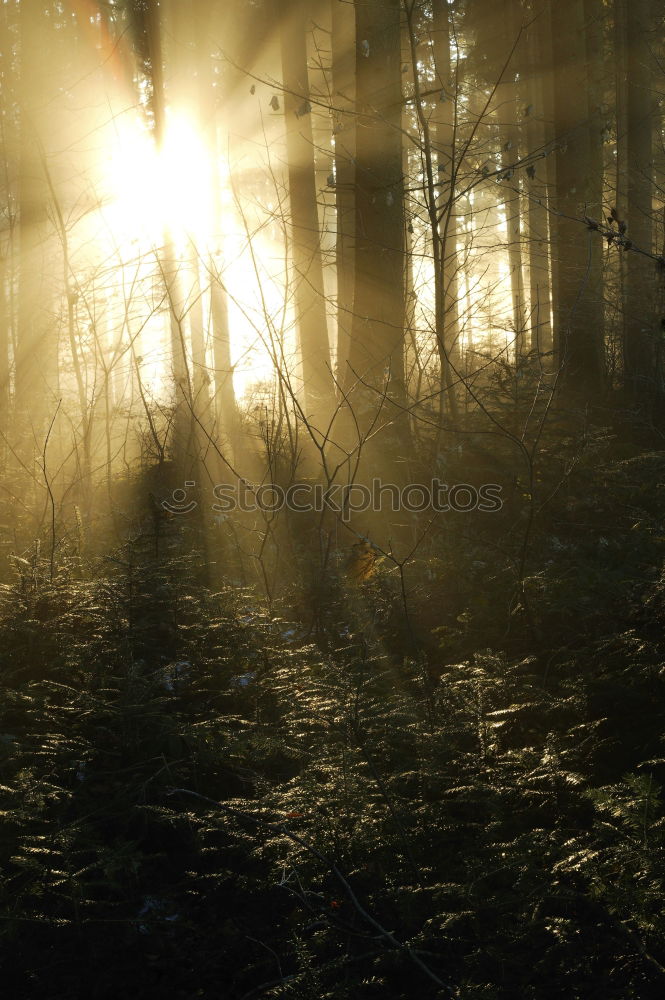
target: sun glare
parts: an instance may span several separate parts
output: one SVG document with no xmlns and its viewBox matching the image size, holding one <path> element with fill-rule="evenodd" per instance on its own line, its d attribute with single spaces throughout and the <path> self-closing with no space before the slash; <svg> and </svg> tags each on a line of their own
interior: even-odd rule
<svg viewBox="0 0 665 1000">
<path fill-rule="evenodd" d="M 193 239 L 199 248 L 210 236 L 213 214 L 213 178 L 209 154 L 197 130 L 187 117 L 176 113 L 169 116 L 162 149 L 157 149 L 151 131 L 138 117 L 124 122 L 116 129 L 116 137 L 108 164 L 112 227 L 119 242 L 129 241 L 152 247 L 162 245 L 167 237 L 179 245 Z"/>
<path fill-rule="evenodd" d="M 149 288 L 157 259 L 169 245 L 176 255 L 178 272 L 178 307 L 186 329 L 198 302 L 205 316 L 210 314 L 210 281 L 220 279 L 226 291 L 229 317 L 234 333 L 232 344 L 235 392 L 240 398 L 250 393 L 255 382 L 271 378 L 274 372 L 275 322 L 279 327 L 285 292 L 283 247 L 265 232 L 259 220 L 252 224 L 251 252 L 246 227 L 252 206 L 239 204 L 233 190 L 232 169 L 225 157 L 215 163 L 204 140 L 189 116 L 171 111 L 161 149 L 156 146 L 153 132 L 141 116 L 124 116 L 115 127 L 111 151 L 106 164 L 104 217 L 112 253 L 118 253 L 125 283 L 131 283 L 135 268 Z M 168 340 L 164 310 L 150 317 L 143 328 L 141 357 L 153 389 L 161 395 L 170 383 L 170 367 L 163 347 Z"/>
<path fill-rule="evenodd" d="M 199 245 L 208 239 L 213 227 L 213 186 L 212 167 L 208 150 L 198 131 L 187 116 L 175 114 L 169 120 L 163 148 L 158 157 L 158 172 L 159 178 L 157 196 L 167 223 L 177 236 L 194 236 Z"/>
</svg>

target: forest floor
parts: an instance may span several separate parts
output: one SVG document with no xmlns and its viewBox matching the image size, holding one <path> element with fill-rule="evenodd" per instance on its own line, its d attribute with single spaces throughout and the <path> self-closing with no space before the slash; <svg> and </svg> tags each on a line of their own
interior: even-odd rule
<svg viewBox="0 0 665 1000">
<path fill-rule="evenodd" d="M 45 566 L 26 559 L 0 593 L 3 969 L 6 997 L 51 1000 L 172 997 L 367 1000 L 373 997 L 621 1000 L 661 998 L 665 984 L 664 838 L 665 574 L 665 452 L 597 435 L 563 477 L 545 470 L 528 546 L 524 586 L 517 600 L 509 572 L 522 550 L 518 538 L 507 561 L 505 537 L 443 535 L 409 567 L 408 615 L 393 566 L 350 591 L 339 579 L 293 589 L 280 604 L 266 605 L 252 588 L 203 585 L 198 552 L 175 545 L 158 558 L 128 545 L 86 572 L 72 559 L 50 579 Z"/>
</svg>

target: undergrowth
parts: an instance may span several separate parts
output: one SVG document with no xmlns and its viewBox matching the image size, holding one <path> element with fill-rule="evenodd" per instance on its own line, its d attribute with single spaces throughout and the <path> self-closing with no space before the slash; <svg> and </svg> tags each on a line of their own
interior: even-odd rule
<svg viewBox="0 0 665 1000">
<path fill-rule="evenodd" d="M 39 560 L 21 563 L 0 596 L 4 984 L 11 998 L 211 997 L 361 1000 L 374 997 L 623 1000 L 661 997 L 665 975 L 662 629 L 664 618 L 662 491 L 665 457 L 660 451 L 607 462 L 601 441 L 593 455 L 561 482 L 534 532 L 521 603 L 506 601 L 509 567 L 474 543 L 445 536 L 409 566 L 409 620 L 393 567 L 354 589 L 332 582 L 315 629 L 296 612 L 298 595 L 268 607 L 252 588 L 203 586 L 198 555 L 169 552 L 157 559 L 126 544 L 86 578 L 63 561 L 53 579 Z"/>
</svg>

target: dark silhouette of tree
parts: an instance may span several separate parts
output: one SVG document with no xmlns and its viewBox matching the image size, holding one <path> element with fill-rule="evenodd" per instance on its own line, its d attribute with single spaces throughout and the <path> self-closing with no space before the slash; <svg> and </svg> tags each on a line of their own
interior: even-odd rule
<svg viewBox="0 0 665 1000">
<path fill-rule="evenodd" d="M 400 0 L 372 0 L 355 4 L 357 123 L 355 169 L 355 282 L 353 323 L 345 380 L 347 388 L 362 380 L 381 393 L 387 385 L 389 394 L 402 399 L 404 390 L 403 336 L 405 312 L 405 275 L 401 113 L 402 97 Z M 376 405 L 376 397 L 370 392 L 370 405 Z"/>
<path fill-rule="evenodd" d="M 622 194 L 622 215 L 616 222 L 633 244 L 651 253 L 653 245 L 653 136 L 654 98 L 652 85 L 651 22 L 651 3 L 647 0 L 637 0 L 629 5 L 621 0 L 616 1 L 615 10 L 622 37 L 626 73 L 622 82 L 625 93 L 625 131 L 617 136 L 618 146 L 622 148 L 626 174 L 626 187 Z M 623 337 L 624 377 L 629 391 L 637 402 L 646 405 L 653 397 L 655 387 L 662 385 L 662 377 L 656 370 L 656 344 L 658 335 L 654 306 L 655 278 L 653 265 L 646 257 L 627 253 L 623 307 Z"/>
<path fill-rule="evenodd" d="M 604 379 L 603 334 L 603 316 L 594 282 L 597 271 L 596 261 L 601 251 L 601 242 L 591 233 L 585 238 L 579 223 L 590 200 L 593 183 L 591 175 L 593 146 L 601 141 L 599 131 L 593 135 L 589 127 L 592 117 L 589 105 L 589 70 L 587 58 L 585 8 L 581 0 L 558 0 L 550 5 L 554 71 L 554 128 L 556 147 L 556 177 L 553 197 L 553 252 L 557 258 L 557 283 L 554 290 L 556 323 L 555 330 L 555 346 L 568 386 L 592 395 L 601 389 Z"/>
</svg>

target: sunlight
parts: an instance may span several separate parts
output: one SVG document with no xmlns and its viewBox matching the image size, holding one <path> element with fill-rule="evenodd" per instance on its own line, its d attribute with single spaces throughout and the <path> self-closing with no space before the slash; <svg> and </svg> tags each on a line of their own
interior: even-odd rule
<svg viewBox="0 0 665 1000">
<path fill-rule="evenodd" d="M 232 193 L 231 166 L 224 156 L 215 164 L 204 141 L 191 119 L 183 113 L 170 113 L 162 151 L 156 149 L 153 130 L 141 115 L 125 116 L 116 124 L 106 167 L 104 215 L 111 251 L 120 257 L 120 267 L 129 274 L 136 268 L 149 285 L 158 253 L 170 242 L 178 262 L 178 307 L 187 328 L 192 306 L 199 300 L 205 314 L 209 313 L 208 283 L 214 275 L 220 279 L 227 293 L 229 315 L 234 334 L 232 344 L 235 392 L 240 399 L 248 394 L 256 381 L 265 381 L 274 375 L 274 335 L 268 332 L 283 307 L 282 247 L 262 233 L 259 220 L 250 252 L 242 209 Z M 168 340 L 164 313 L 149 318 L 141 336 L 144 373 L 154 392 L 163 397 L 169 383 L 170 369 L 164 347 Z"/>
<path fill-rule="evenodd" d="M 158 181 L 155 194 L 164 220 L 176 239 L 194 238 L 201 251 L 210 236 L 214 212 L 212 170 L 209 152 L 198 130 L 188 116 L 178 113 L 169 116 L 164 144 L 158 159 Z"/>
<path fill-rule="evenodd" d="M 107 216 L 113 237 L 121 250 L 128 244 L 138 242 L 149 247 L 161 243 L 163 236 L 163 216 L 158 191 L 159 185 L 154 181 L 158 175 L 158 160 L 151 133 L 138 114 L 134 118 L 123 117 L 115 129 L 115 140 L 108 156 L 105 182 L 109 192 Z"/>
<path fill-rule="evenodd" d="M 177 113 L 169 115 L 162 151 L 156 149 L 152 132 L 139 115 L 123 122 L 116 128 L 116 139 L 108 159 L 108 177 L 114 233 L 119 243 L 128 240 L 150 248 L 161 245 L 167 232 L 180 248 L 188 239 L 194 239 L 199 247 L 209 239 L 213 214 L 213 180 L 209 153 L 196 128 L 187 116 Z"/>
</svg>

